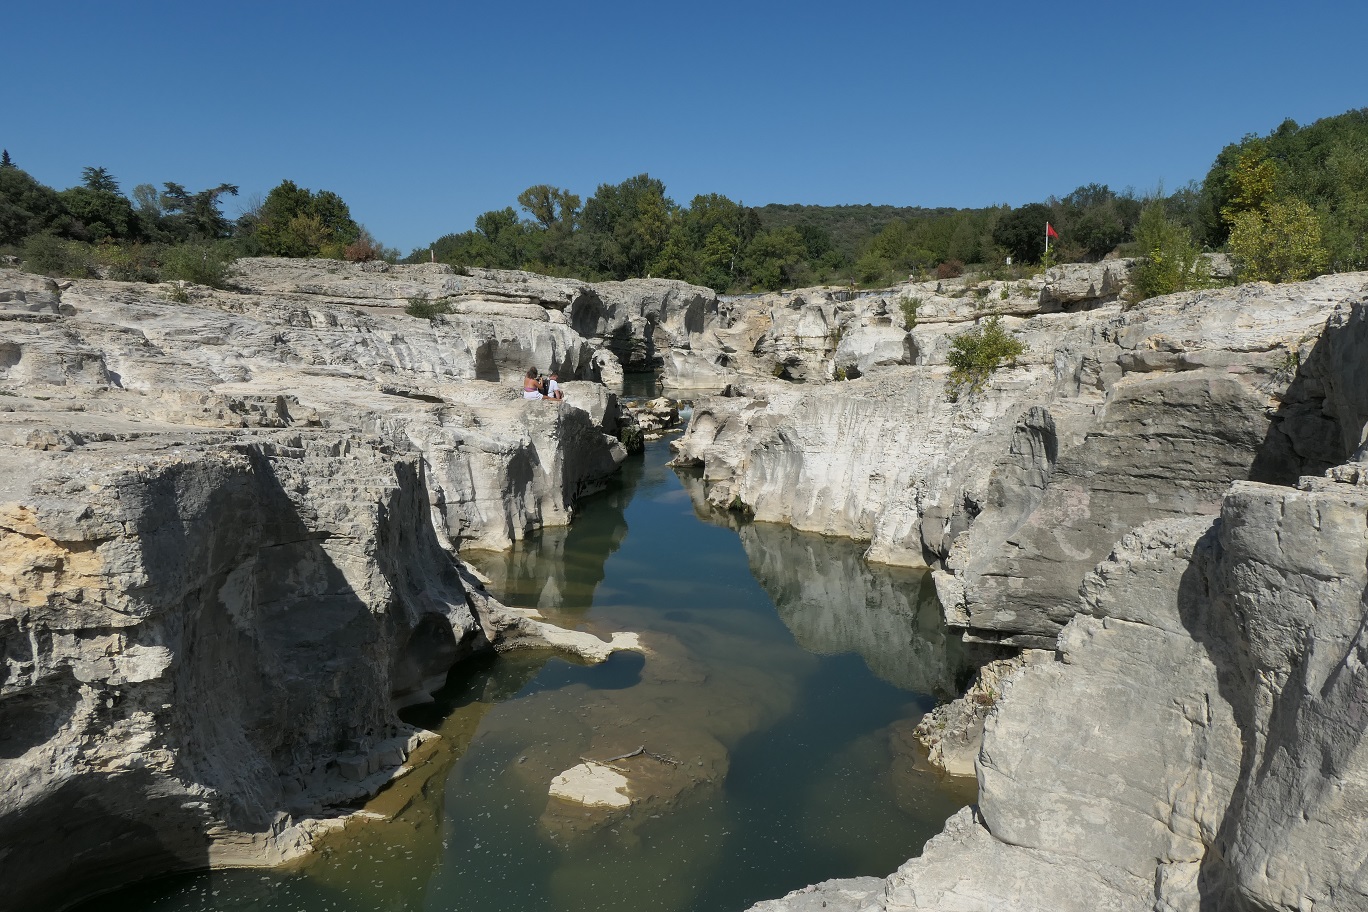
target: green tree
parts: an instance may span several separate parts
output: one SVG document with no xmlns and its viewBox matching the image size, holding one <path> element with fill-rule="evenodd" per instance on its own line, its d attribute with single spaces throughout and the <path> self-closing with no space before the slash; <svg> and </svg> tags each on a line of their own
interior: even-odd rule
<svg viewBox="0 0 1368 912">
<path fill-rule="evenodd" d="M 558 226 L 572 228 L 578 217 L 581 200 L 579 196 L 563 189 L 544 184 L 539 184 L 528 188 L 518 195 L 517 199 L 520 206 L 531 215 L 542 228 L 548 230 Z"/>
<path fill-rule="evenodd" d="M 1258 208 L 1241 212 L 1234 217 L 1229 243 L 1231 253 L 1240 281 L 1294 282 L 1309 278 L 1324 272 L 1329 257 L 1321 242 L 1321 230 L 1316 214 L 1307 203 L 1299 199 L 1291 198 L 1286 200 L 1265 202 Z"/>
<path fill-rule="evenodd" d="M 1273 200 L 1278 184 L 1278 167 L 1269 158 L 1266 146 L 1261 141 L 1252 143 L 1240 153 L 1226 178 L 1227 182 L 1224 205 L 1219 209 L 1226 227 L 1233 226 L 1237 218 L 1244 213 L 1261 209 Z"/>
<path fill-rule="evenodd" d="M 0 154 L 0 168 L 14 168 L 15 166 L 7 149 L 4 149 Z"/>
<path fill-rule="evenodd" d="M 806 248 L 798 231 L 793 226 L 762 232 L 756 236 L 747 249 L 745 257 L 745 270 L 755 288 L 770 290 L 799 285 L 799 267 L 803 264 Z"/>
<path fill-rule="evenodd" d="M 29 236 L 45 232 L 66 233 L 70 220 L 59 194 L 52 189 L 40 183 L 26 172 L 12 165 L 0 169 L 0 244 L 18 246 Z"/>
<path fill-rule="evenodd" d="M 118 192 L 105 189 L 94 189 L 89 184 L 62 191 L 59 196 L 63 205 L 73 219 L 66 232 L 80 240 L 97 241 L 109 238 L 120 240 L 130 239 L 140 234 L 141 225 L 131 203 Z"/>
<path fill-rule="evenodd" d="M 952 370 L 947 382 L 946 391 L 951 401 L 956 401 L 964 392 L 977 393 L 985 387 L 993 372 L 1022 355 L 1026 350 L 1026 345 L 1001 326 L 1000 316 L 992 316 L 973 329 L 955 336 L 952 340 L 946 360 Z"/>
<path fill-rule="evenodd" d="M 336 193 L 324 190 L 315 193 L 287 179 L 271 190 L 251 220 L 246 215 L 239 223 L 240 232 L 252 236 L 257 250 L 266 255 L 293 257 L 313 257 L 342 258 L 345 248 L 360 238 L 360 228 L 352 218 L 348 206 Z"/>
<path fill-rule="evenodd" d="M 82 169 L 82 182 L 85 188 L 98 193 L 120 194 L 120 187 L 108 169 L 101 167 L 87 167 Z"/>
<path fill-rule="evenodd" d="M 602 184 L 585 204 L 583 215 L 584 230 L 589 234 L 589 247 L 594 272 L 617 279 L 645 276 L 649 266 L 659 255 L 670 235 L 672 214 L 678 206 L 665 195 L 664 183 L 645 174 L 640 174 L 616 185 Z"/>
<path fill-rule="evenodd" d="M 1038 263 L 1044 252 L 1046 223 L 1051 219 L 1051 209 L 1042 203 L 1033 203 L 1017 208 L 1000 218 L 993 232 L 993 241 L 1008 251 L 1018 263 Z"/>
<path fill-rule="evenodd" d="M 161 207 L 164 214 L 163 224 L 168 232 L 177 240 L 213 240 L 226 237 L 231 233 L 231 224 L 223 215 L 221 208 L 221 197 L 225 195 L 236 196 L 239 188 L 235 185 L 221 184 L 216 187 L 192 193 L 178 183 L 166 182 L 161 197 Z"/>
<path fill-rule="evenodd" d="M 1208 266 L 1189 229 L 1168 216 L 1162 199 L 1154 199 L 1142 211 L 1136 233 L 1142 261 L 1135 268 L 1130 279 L 1136 300 L 1142 300 L 1169 293 L 1206 287 L 1211 282 Z"/>
</svg>

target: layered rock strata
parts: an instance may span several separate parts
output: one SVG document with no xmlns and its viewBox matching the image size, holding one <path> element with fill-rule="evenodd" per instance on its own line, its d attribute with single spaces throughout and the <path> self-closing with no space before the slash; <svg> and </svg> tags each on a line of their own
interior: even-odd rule
<svg viewBox="0 0 1368 912">
<path fill-rule="evenodd" d="M 1359 652 L 1368 616 L 1368 465 L 1353 462 L 1293 488 L 1238 482 L 1225 499 L 1219 519 L 1158 520 L 1129 534 L 1085 582 L 1081 610 L 1060 636 L 1059 662 L 1027 667 L 989 718 L 978 766 L 980 804 L 952 818 L 944 832 L 868 897 L 827 908 L 881 912 L 900 910 L 1137 910 L 1368 908 L 1362 872 L 1368 769 L 1360 696 L 1368 676 Z"/>
<path fill-rule="evenodd" d="M 1157 298 L 1128 310 L 1110 304 L 1091 311 L 1002 319 L 1029 348 L 1016 364 L 997 371 L 985 392 L 952 402 L 946 393 L 945 352 L 964 324 L 918 324 L 908 335 L 918 363 L 888 367 L 846 383 L 797 385 L 761 380 L 734 384 L 731 395 L 698 401 L 689 430 L 676 444 L 679 462 L 702 465 L 713 503 L 748 508 L 757 519 L 868 541 L 871 560 L 938 567 L 936 580 L 950 623 L 985 641 L 1048 648 L 1070 615 L 1078 582 L 1126 529 L 1158 517 L 1214 514 L 1230 481 L 1248 478 L 1286 482 L 1344 459 L 1359 407 L 1349 377 L 1336 363 L 1338 342 L 1316 345 L 1329 320 L 1352 337 L 1353 309 L 1365 296 L 1365 277 L 1347 274 L 1293 286 L 1253 286 Z"/>
<path fill-rule="evenodd" d="M 451 554 L 452 545 L 503 547 L 537 527 L 568 523 L 577 497 L 600 486 L 622 461 L 616 398 L 596 383 L 570 380 L 565 402 L 525 401 L 512 382 L 531 364 L 572 377 L 592 377 L 602 350 L 550 313 L 542 286 L 535 304 L 484 286 L 429 322 L 396 309 L 450 274 L 419 267 L 247 261 L 236 292 L 91 281 L 57 283 L 0 270 L 0 752 L 0 864 L 7 874 L 0 909 L 48 908 L 138 877 L 189 867 L 274 864 L 307 850 L 316 836 L 406 769 L 406 757 L 427 734 L 400 723 L 394 708 L 424 698 L 460 657 L 475 649 L 536 643 L 597 658 L 632 641 L 564 636 L 529 612 L 499 607 Z"/>
<path fill-rule="evenodd" d="M 1347 282 L 1318 337 L 1307 336 L 1286 358 L 1288 381 L 1269 407 L 1269 424 L 1249 470 L 1279 480 L 1291 469 L 1350 459 L 1291 485 L 1237 480 L 1227 487 L 1216 514 L 1154 519 L 1126 534 L 1081 582 L 1081 597 L 1065 604 L 1056 661 L 1031 663 L 1007 677 L 988 713 L 976 765 L 980 803 L 951 819 L 943 832 L 876 890 L 849 896 L 837 881 L 821 892 L 832 910 L 1025 910 L 1368 909 L 1362 851 L 1368 771 L 1361 707 L 1365 675 L 1360 639 L 1368 625 L 1368 412 L 1365 408 L 1368 312 L 1352 276 L 1286 289 L 1245 289 L 1242 293 L 1305 299 Z M 766 910 L 799 909 L 800 896 L 763 905 Z"/>
</svg>

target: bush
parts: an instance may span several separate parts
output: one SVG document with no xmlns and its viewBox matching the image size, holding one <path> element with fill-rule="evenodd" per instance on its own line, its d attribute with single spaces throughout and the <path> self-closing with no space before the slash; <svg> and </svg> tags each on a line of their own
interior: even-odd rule
<svg viewBox="0 0 1368 912">
<path fill-rule="evenodd" d="M 1242 212 L 1234 216 L 1229 241 L 1229 247 L 1240 281 L 1294 282 L 1310 278 L 1325 272 L 1329 257 L 1321 242 L 1321 228 L 1316 215 L 1303 200 L 1292 198 L 1282 202 L 1270 202 L 1259 208 Z"/>
<path fill-rule="evenodd" d="M 900 302 L 900 308 L 904 317 L 906 328 L 911 331 L 916 325 L 918 309 L 923 302 L 921 297 L 917 296 L 908 296 L 902 298 Z"/>
<path fill-rule="evenodd" d="M 957 278 L 963 275 L 965 263 L 957 259 L 952 259 L 940 263 L 936 268 L 935 273 L 937 279 L 941 280 Z"/>
<path fill-rule="evenodd" d="M 993 372 L 1005 364 L 1013 361 L 1026 351 L 1026 346 L 1000 325 L 1000 317 L 994 316 L 982 322 L 978 327 L 957 336 L 952 340 L 947 360 L 953 371 L 947 381 L 946 392 L 951 401 L 957 401 L 962 392 L 976 393 L 982 390 Z"/>
<path fill-rule="evenodd" d="M 1174 292 L 1208 287 L 1211 283 L 1208 264 L 1195 243 L 1188 228 L 1167 217 L 1162 200 L 1154 200 L 1142 211 L 1137 228 L 1137 245 L 1143 261 L 1133 270 L 1131 280 L 1134 299 L 1138 301 Z"/>
<path fill-rule="evenodd" d="M 99 246 L 94 250 L 100 273 L 105 278 L 120 281 L 155 283 L 161 280 L 160 249 L 154 246 L 137 243 L 126 245 L 106 243 Z"/>
<path fill-rule="evenodd" d="M 90 247 L 84 243 L 64 240 L 51 234 L 44 233 L 31 236 L 24 241 L 20 254 L 25 272 L 58 277 L 85 278 L 95 276 L 95 257 Z"/>
<path fill-rule="evenodd" d="M 222 289 L 228 287 L 227 275 L 229 266 L 233 260 L 232 256 L 222 245 L 188 243 L 169 248 L 165 252 L 162 259 L 161 281 L 180 281 Z"/>
<path fill-rule="evenodd" d="M 445 302 L 438 302 L 420 298 L 409 298 L 405 311 L 408 315 L 433 321 L 440 315 L 452 313 L 450 305 Z"/>
</svg>

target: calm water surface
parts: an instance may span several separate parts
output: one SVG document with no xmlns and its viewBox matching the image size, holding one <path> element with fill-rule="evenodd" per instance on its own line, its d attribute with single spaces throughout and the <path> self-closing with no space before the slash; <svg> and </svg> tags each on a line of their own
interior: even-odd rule
<svg viewBox="0 0 1368 912">
<path fill-rule="evenodd" d="M 955 643 L 944 634 L 932 591 L 921 574 L 865 565 L 858 545 L 764 524 L 738 524 L 702 506 L 701 481 L 667 468 L 668 447 L 660 441 L 629 463 L 619 484 L 588 502 L 570 530 L 550 530 L 509 553 L 468 555 L 504 602 L 537 606 L 554 622 L 598 632 L 639 630 L 651 654 L 618 654 L 601 666 L 583 666 L 540 652 L 469 663 L 454 673 L 435 704 L 404 711 L 407 719 L 444 735 L 419 769 L 375 800 L 369 809 L 390 819 L 355 823 L 325 840 L 322 851 L 292 871 L 217 871 L 169 878 L 101 898 L 85 908 L 102 912 L 462 910 L 738 912 L 756 901 L 829 877 L 887 874 L 920 848 L 950 814 L 974 797 L 918 769 L 909 731 L 924 710 L 952 692 L 966 671 Z M 639 748 L 651 753 L 619 762 L 647 797 L 629 813 L 610 817 L 547 798 L 550 779 L 586 758 L 605 760 Z"/>
</svg>

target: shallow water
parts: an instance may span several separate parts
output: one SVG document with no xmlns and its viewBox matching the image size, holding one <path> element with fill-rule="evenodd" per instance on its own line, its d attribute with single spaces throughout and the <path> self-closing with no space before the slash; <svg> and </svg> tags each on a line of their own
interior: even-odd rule
<svg viewBox="0 0 1368 912">
<path fill-rule="evenodd" d="M 325 841 L 322 852 L 293 871 L 221 871 L 173 877 L 101 898 L 86 909 L 118 910 L 309 910 L 658 910 L 738 912 L 752 903 L 822 879 L 892 872 L 973 795 L 918 769 L 908 733 L 922 712 L 955 689 L 966 669 L 955 642 L 944 634 L 933 593 L 921 574 L 864 564 L 859 545 L 764 524 L 739 524 L 702 506 L 701 481 L 666 468 L 669 448 L 659 441 L 626 467 L 621 482 L 587 503 L 571 529 L 551 530 L 507 553 L 468 555 L 504 602 L 539 606 L 552 621 L 595 631 L 639 630 L 651 654 L 619 654 L 600 666 L 584 666 L 538 652 L 484 660 L 458 668 L 434 704 L 405 711 L 406 718 L 445 736 L 422 767 L 371 804 L 391 821 L 355 823 Z M 629 772 L 641 800 L 629 814 L 609 817 L 546 796 L 551 778 L 587 758 L 607 760 L 642 747 L 648 752 L 613 764 Z"/>
</svg>

